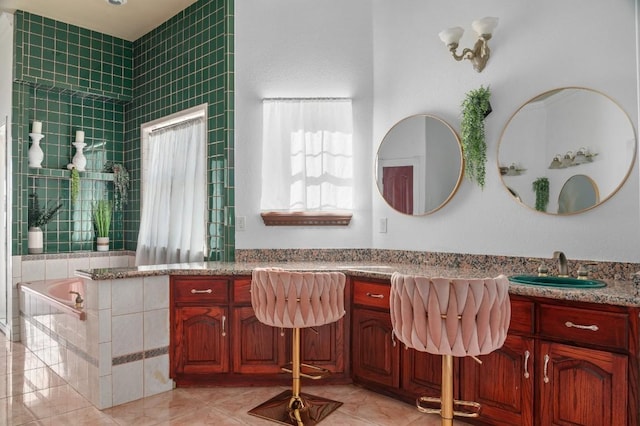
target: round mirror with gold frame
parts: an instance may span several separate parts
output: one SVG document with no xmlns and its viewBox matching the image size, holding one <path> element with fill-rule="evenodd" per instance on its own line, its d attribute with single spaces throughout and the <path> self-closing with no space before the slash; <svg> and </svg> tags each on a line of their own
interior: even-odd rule
<svg viewBox="0 0 640 426">
<path fill-rule="evenodd" d="M 459 186 L 463 175 L 464 165 L 460 140 L 454 129 L 443 120 L 433 115 L 420 114 L 407 117 L 395 124 L 387 133 L 383 139 L 378 150 L 375 163 L 376 182 L 380 193 L 388 204 L 398 212 L 409 215 L 426 215 L 438 211 L 452 198 Z"/>
<path fill-rule="evenodd" d="M 631 172 L 636 156 L 636 132 L 628 115 L 613 99 L 598 91 L 580 87 L 564 87 L 545 92 L 524 103 L 512 116 L 503 129 L 498 148 L 498 166 L 503 183 L 511 196 L 524 205 L 534 209 L 536 204 L 536 194 L 533 189 L 533 182 L 539 178 L 546 178 L 549 183 L 547 207 L 545 213 L 564 215 L 574 214 L 590 210 L 611 198 L 622 186 Z M 571 202 L 568 202 L 568 191 L 571 195 Z M 572 182 L 569 187 L 565 187 L 566 182 Z M 581 194 L 581 189 L 590 193 Z M 570 179 L 577 175 L 582 177 Z"/>
</svg>

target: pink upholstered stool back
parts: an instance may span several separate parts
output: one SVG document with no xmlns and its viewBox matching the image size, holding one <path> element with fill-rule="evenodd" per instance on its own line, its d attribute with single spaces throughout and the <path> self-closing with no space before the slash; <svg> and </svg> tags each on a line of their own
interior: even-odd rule
<svg viewBox="0 0 640 426">
<path fill-rule="evenodd" d="M 507 278 L 501 275 L 493 279 L 465 279 L 431 278 L 419 276 L 404 275 L 396 272 L 392 275 L 390 301 L 391 319 L 395 336 L 407 346 L 417 350 L 434 354 L 459 356 L 474 356 L 487 354 L 501 347 L 505 340 L 510 322 L 511 310 L 508 289 L 509 283 Z"/>
<path fill-rule="evenodd" d="M 344 303 L 344 291 L 346 278 L 344 274 L 339 272 L 292 272 L 274 268 L 259 268 L 252 271 L 251 296 L 252 303 L 257 319 L 261 322 L 271 326 L 285 328 L 302 328 L 319 326 L 337 321 L 345 314 Z"/>
</svg>

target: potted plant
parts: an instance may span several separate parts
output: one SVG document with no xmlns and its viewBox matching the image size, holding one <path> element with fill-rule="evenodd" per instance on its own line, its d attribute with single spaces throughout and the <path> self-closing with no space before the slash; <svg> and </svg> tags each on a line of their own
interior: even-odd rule
<svg viewBox="0 0 640 426">
<path fill-rule="evenodd" d="M 465 174 L 467 178 L 476 183 L 483 189 L 485 182 L 486 149 L 484 120 L 491 111 L 490 98 L 490 89 L 482 86 L 478 89 L 472 90 L 468 92 L 462 105 L 461 138 L 464 158 L 465 160 Z"/>
<path fill-rule="evenodd" d="M 548 178 L 544 177 L 540 177 L 535 180 L 532 185 L 532 188 L 536 195 L 535 208 L 537 211 L 546 212 L 547 207 L 549 200 L 549 182 Z"/>
<path fill-rule="evenodd" d="M 93 217 L 96 233 L 97 251 L 109 251 L 109 235 L 112 213 L 112 203 L 108 200 L 100 200 L 93 206 Z"/>
<path fill-rule="evenodd" d="M 60 202 L 50 202 L 43 209 L 40 205 L 38 196 L 35 192 L 29 195 L 28 222 L 28 253 L 33 254 L 38 254 L 43 253 L 43 235 L 42 228 L 48 224 L 64 205 Z"/>
</svg>

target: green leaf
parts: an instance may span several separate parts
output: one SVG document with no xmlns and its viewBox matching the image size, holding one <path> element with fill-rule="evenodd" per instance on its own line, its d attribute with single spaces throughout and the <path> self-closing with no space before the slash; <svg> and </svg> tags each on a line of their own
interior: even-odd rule
<svg viewBox="0 0 640 426">
<path fill-rule="evenodd" d="M 485 184 L 486 147 L 484 121 L 485 117 L 490 111 L 490 89 L 482 86 L 479 88 L 468 92 L 465 99 L 462 103 L 461 137 L 463 153 L 465 161 L 465 174 L 469 180 L 477 183 L 483 189 Z"/>
</svg>

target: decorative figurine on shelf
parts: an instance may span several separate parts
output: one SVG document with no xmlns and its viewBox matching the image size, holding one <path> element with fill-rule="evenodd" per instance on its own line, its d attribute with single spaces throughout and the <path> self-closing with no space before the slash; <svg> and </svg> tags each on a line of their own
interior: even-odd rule
<svg viewBox="0 0 640 426">
<path fill-rule="evenodd" d="M 84 131 L 78 130 L 76 133 L 75 142 L 71 143 L 76 148 L 76 152 L 72 160 L 72 164 L 75 166 L 78 171 L 85 171 L 86 164 L 87 162 L 86 158 L 83 153 L 83 149 L 86 147 L 86 143 L 84 143 Z"/>
<path fill-rule="evenodd" d="M 32 140 L 32 144 L 28 151 L 28 157 L 29 167 L 34 168 L 42 168 L 41 164 L 44 158 L 44 153 L 40 145 L 40 140 L 45 136 L 41 133 L 42 127 L 42 122 L 38 121 L 33 121 L 32 128 L 32 132 L 28 134 Z"/>
</svg>

